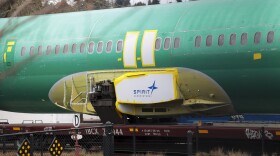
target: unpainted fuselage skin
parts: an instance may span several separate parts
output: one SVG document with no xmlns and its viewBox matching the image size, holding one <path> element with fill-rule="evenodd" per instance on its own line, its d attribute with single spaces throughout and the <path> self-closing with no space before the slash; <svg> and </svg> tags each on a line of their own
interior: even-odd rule
<svg viewBox="0 0 280 156">
<path fill-rule="evenodd" d="M 0 62 L 1 77 L 0 88 L 0 109 L 8 111 L 34 113 L 59 113 L 67 111 L 56 106 L 51 102 L 48 96 L 51 87 L 62 78 L 68 75 L 84 71 L 90 71 L 120 69 L 124 69 L 123 52 L 116 52 L 116 43 L 120 40 L 124 40 L 127 32 L 139 32 L 136 56 L 141 58 L 141 41 L 145 30 L 158 30 L 157 38 L 161 38 L 161 48 L 155 51 L 155 67 L 142 67 L 141 60 L 137 60 L 137 68 L 150 68 L 183 67 L 200 71 L 212 78 L 223 88 L 230 98 L 236 112 L 241 113 L 280 113 L 280 57 L 280 19 L 279 15 L 280 1 L 276 0 L 213 0 L 153 6 L 71 13 L 30 17 L 23 17 L 11 19 L 0 19 L 0 28 L 4 28 L 4 35 L 0 40 L 0 46 L 1 58 L 5 59 L 3 54 L 7 51 L 8 41 L 15 41 L 11 53 L 7 53 L 6 60 Z M 171 38 L 171 47 L 164 50 L 164 40 L 167 36 Z M 274 31 L 274 38 L 272 43 L 267 43 L 267 35 L 269 31 Z M 261 37 L 259 45 L 254 43 L 255 32 L 261 32 Z M 113 47 L 111 52 L 106 52 L 106 45 L 107 41 L 112 41 Z M 101 53 L 97 53 L 97 44 L 101 41 L 105 44 Z M 180 47 L 175 49 L 173 44 L 176 37 L 180 37 Z M 93 54 L 88 52 L 88 46 L 91 41 L 95 43 Z M 212 35 L 212 45 L 206 46 L 206 40 L 207 35 Z M 241 43 L 241 36 L 243 32 L 248 34 L 246 43 Z M 218 39 L 221 34 L 225 35 L 223 45 L 218 45 Z M 230 34 L 236 34 L 236 43 L 230 44 Z M 196 48 L 195 41 L 197 36 L 201 36 L 201 44 Z M 71 49 L 73 43 L 77 43 L 77 52 L 72 54 Z M 51 54 L 45 55 L 48 44 L 52 46 Z M 86 46 L 84 52 L 80 54 L 80 46 L 83 42 Z M 65 44 L 69 45 L 68 53 L 63 53 L 63 48 Z M 29 52 L 33 45 L 35 55 L 31 58 Z M 39 46 L 42 46 L 43 55 L 37 55 Z M 55 53 L 55 45 L 60 45 L 60 53 Z M 25 55 L 21 56 L 22 47 L 26 47 Z"/>
</svg>

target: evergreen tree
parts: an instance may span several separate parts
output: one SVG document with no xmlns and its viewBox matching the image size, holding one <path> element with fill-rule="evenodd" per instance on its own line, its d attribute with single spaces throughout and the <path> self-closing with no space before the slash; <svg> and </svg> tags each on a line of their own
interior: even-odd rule
<svg viewBox="0 0 280 156">
<path fill-rule="evenodd" d="M 116 0 L 115 3 L 116 7 L 121 7 L 130 6 L 130 0 Z"/>
<path fill-rule="evenodd" d="M 159 4 L 160 4 L 159 0 L 152 0 L 152 5 Z"/>
<path fill-rule="evenodd" d="M 137 4 L 136 2 L 134 6 L 145 6 L 146 4 L 142 2 L 138 2 Z"/>
<path fill-rule="evenodd" d="M 175 0 L 178 2 L 182 2 L 182 0 Z"/>
<path fill-rule="evenodd" d="M 148 5 L 151 5 L 152 4 L 151 0 L 148 0 Z"/>
</svg>

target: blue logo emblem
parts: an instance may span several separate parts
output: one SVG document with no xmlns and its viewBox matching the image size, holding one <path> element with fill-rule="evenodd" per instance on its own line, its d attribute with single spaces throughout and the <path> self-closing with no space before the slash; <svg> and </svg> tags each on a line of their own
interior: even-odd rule
<svg viewBox="0 0 280 156">
<path fill-rule="evenodd" d="M 155 86 L 155 80 L 153 84 L 153 85 L 147 88 L 151 89 L 151 94 L 152 94 L 154 90 L 158 88 L 158 87 Z"/>
<path fill-rule="evenodd" d="M 141 89 L 133 90 L 134 96 L 137 97 L 151 97 L 151 94 L 152 96 L 154 90 L 158 89 L 158 87 L 156 87 L 156 82 L 154 81 L 152 85 L 146 88 L 149 88 L 147 89 Z"/>
</svg>

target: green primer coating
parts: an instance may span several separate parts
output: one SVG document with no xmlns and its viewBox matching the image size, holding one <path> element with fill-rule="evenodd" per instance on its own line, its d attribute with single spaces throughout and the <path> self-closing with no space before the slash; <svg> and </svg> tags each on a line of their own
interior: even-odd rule
<svg viewBox="0 0 280 156">
<path fill-rule="evenodd" d="M 14 66 L 6 67 L 4 62 L 0 62 L 1 77 L 0 90 L 0 110 L 35 113 L 66 112 L 50 102 L 48 95 L 50 88 L 59 80 L 68 75 L 82 71 L 123 69 L 123 62 L 118 60 L 123 54 L 116 52 L 116 42 L 124 39 L 127 32 L 136 31 L 140 32 L 137 49 L 137 57 L 141 57 L 141 43 L 144 30 L 158 30 L 157 38 L 172 37 L 172 42 L 175 37 L 181 37 L 181 47 L 174 50 L 173 43 L 170 50 L 163 50 L 162 45 L 160 50 L 155 52 L 156 68 L 171 67 L 183 67 L 201 71 L 215 80 L 228 94 L 237 112 L 242 113 L 280 113 L 280 63 L 279 39 L 280 35 L 280 18 L 279 14 L 280 0 L 202 0 L 191 2 L 141 7 L 103 10 L 60 14 L 13 18 L 8 25 L 8 19 L 0 19 L 0 28 L 6 27 L 10 32 L 5 34 L 0 40 L 0 50 L 2 58 L 5 51 L 6 41 L 15 40 L 16 44 L 13 61 Z M 114 44 L 112 53 L 105 53 L 105 47 L 100 55 L 96 51 L 97 43 L 102 40 L 105 46 L 110 39 Z M 29 59 L 29 50 L 31 46 L 35 46 L 35 54 L 41 44 L 43 51 L 43 55 Z M 240 37 L 243 32 L 249 33 L 247 44 L 241 46 Z M 266 37 L 269 31 L 274 31 L 274 42 L 268 45 Z M 254 32 L 262 32 L 260 44 L 254 44 Z M 204 43 L 208 34 L 213 36 L 212 46 L 208 47 Z M 92 40 L 95 44 L 94 54 L 88 54 L 88 45 Z M 194 47 L 195 39 L 199 34 L 202 38 L 202 42 L 199 48 Z M 224 46 L 218 46 L 218 37 L 222 33 L 225 37 Z M 236 45 L 229 45 L 230 34 L 236 34 Z M 79 53 L 79 46 L 82 42 L 86 44 L 86 49 L 84 53 Z M 70 51 L 73 43 L 77 43 L 77 51 L 74 55 Z M 45 54 L 47 45 L 52 45 L 52 52 L 49 56 Z M 69 44 L 69 51 L 66 55 L 62 51 L 64 44 Z M 253 60 L 255 52 L 260 53 L 263 57 L 259 60 Z M 21 57 L 21 50 L 22 46 L 26 47 L 26 55 Z M 60 54 L 55 54 L 55 45 L 60 45 Z M 137 61 L 138 68 L 142 68 L 141 61 Z M 14 67 L 19 63 L 20 67 Z M 3 78 L 3 74 L 9 75 Z"/>
</svg>

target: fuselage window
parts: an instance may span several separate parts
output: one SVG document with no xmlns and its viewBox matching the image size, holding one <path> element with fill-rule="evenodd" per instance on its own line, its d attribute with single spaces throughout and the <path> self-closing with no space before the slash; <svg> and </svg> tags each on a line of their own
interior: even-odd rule
<svg viewBox="0 0 280 156">
<path fill-rule="evenodd" d="M 22 47 L 21 52 L 21 56 L 24 56 L 26 51 L 26 47 Z"/>
<path fill-rule="evenodd" d="M 206 46 L 209 47 L 212 45 L 212 35 L 208 35 L 206 39 Z"/>
<path fill-rule="evenodd" d="M 170 47 L 170 43 L 171 39 L 169 38 L 165 38 L 164 43 L 164 50 L 168 50 Z"/>
<path fill-rule="evenodd" d="M 121 52 L 123 49 L 123 41 L 121 40 L 120 39 L 117 43 L 117 49 L 116 47 L 117 51 L 117 52 Z"/>
<path fill-rule="evenodd" d="M 38 48 L 38 55 L 41 56 L 42 54 L 42 48 L 41 44 Z"/>
<path fill-rule="evenodd" d="M 94 42 L 90 42 L 88 51 L 89 53 L 93 53 L 94 47 Z"/>
<path fill-rule="evenodd" d="M 33 46 L 31 47 L 30 48 L 30 56 L 34 56 L 34 46 Z"/>
<path fill-rule="evenodd" d="M 231 34 L 230 39 L 230 45 L 236 45 L 236 34 Z"/>
<path fill-rule="evenodd" d="M 47 49 L 46 55 L 50 55 L 51 53 L 51 46 L 49 45 L 48 44 Z"/>
<path fill-rule="evenodd" d="M 83 42 L 80 46 L 80 53 L 83 53 L 85 50 L 85 44 Z"/>
<path fill-rule="evenodd" d="M 155 50 L 159 50 L 161 47 L 161 43 L 162 39 L 161 38 L 157 38 L 156 41 L 155 46 Z"/>
<path fill-rule="evenodd" d="M 175 49 L 180 47 L 180 38 L 178 37 L 177 36 L 174 40 L 174 47 Z"/>
<path fill-rule="evenodd" d="M 241 43 L 242 45 L 247 44 L 248 36 L 248 34 L 246 33 L 242 33 L 241 38 Z"/>
<path fill-rule="evenodd" d="M 199 48 L 201 44 L 201 39 L 202 41 L 201 36 L 197 36 L 195 40 L 195 47 Z"/>
<path fill-rule="evenodd" d="M 63 53 L 68 53 L 68 44 L 65 44 L 63 49 Z"/>
<path fill-rule="evenodd" d="M 106 48 L 106 52 L 109 53 L 111 52 L 112 48 L 112 41 L 108 41 L 110 42 L 107 42 Z"/>
<path fill-rule="evenodd" d="M 255 44 L 259 44 L 261 39 L 261 32 L 256 32 L 254 38 L 254 42 Z"/>
<path fill-rule="evenodd" d="M 72 46 L 72 53 L 76 53 L 76 46 L 78 45 L 74 44 Z"/>
<path fill-rule="evenodd" d="M 274 39 L 274 33 L 275 32 L 272 31 L 268 32 L 267 37 L 267 43 L 273 43 Z"/>
<path fill-rule="evenodd" d="M 59 54 L 60 49 L 60 45 L 56 45 L 55 50 L 55 54 Z"/>
<path fill-rule="evenodd" d="M 103 42 L 101 40 L 99 43 L 98 41 L 97 51 L 98 53 L 102 53 L 103 47 Z"/>
<path fill-rule="evenodd" d="M 219 34 L 218 40 L 218 44 L 219 46 L 223 46 L 224 42 L 224 35 L 222 33 L 220 36 Z"/>
</svg>

